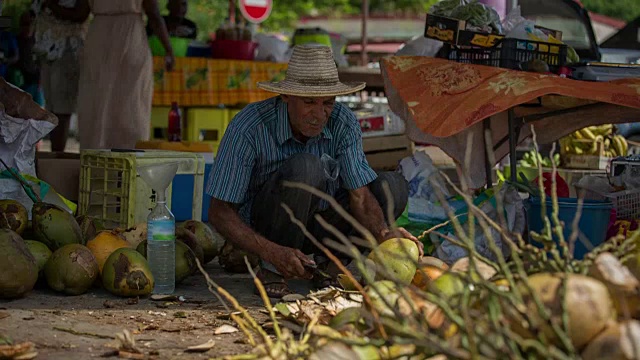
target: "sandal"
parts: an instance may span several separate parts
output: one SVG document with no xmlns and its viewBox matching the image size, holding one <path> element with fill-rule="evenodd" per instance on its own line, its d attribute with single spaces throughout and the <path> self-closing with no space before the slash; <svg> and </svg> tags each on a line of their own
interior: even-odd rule
<svg viewBox="0 0 640 360">
<path fill-rule="evenodd" d="M 269 298 L 279 299 L 294 292 L 289 289 L 287 282 L 281 276 L 268 270 L 260 269 L 256 275 L 262 284 L 265 289 L 266 293 Z M 257 295 L 261 295 L 256 287 L 254 287 L 254 293 Z"/>
</svg>

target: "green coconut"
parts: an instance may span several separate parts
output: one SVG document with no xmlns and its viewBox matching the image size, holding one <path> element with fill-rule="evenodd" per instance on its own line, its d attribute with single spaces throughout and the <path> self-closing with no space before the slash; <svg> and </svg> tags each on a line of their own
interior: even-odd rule
<svg viewBox="0 0 640 360">
<path fill-rule="evenodd" d="M 112 294 L 125 297 L 140 296 L 148 295 L 153 291 L 154 285 L 154 278 L 147 262 L 143 255 L 131 248 L 120 248 L 113 252 L 107 259 L 104 265 L 102 273 L 102 278 L 103 286 Z"/>
<path fill-rule="evenodd" d="M 29 250 L 21 237 L 14 231 L 7 229 L 0 229 L 0 298 L 20 298 L 33 289 L 38 277 L 38 268 L 36 260 Z"/>
<path fill-rule="evenodd" d="M 176 285 L 182 282 L 183 280 L 192 275 L 197 271 L 196 258 L 195 254 L 186 244 L 181 241 L 177 240 L 175 250 L 175 283 Z M 139 244 L 135 250 L 147 258 L 147 241 L 145 240 Z"/>
<path fill-rule="evenodd" d="M 43 243 L 38 241 L 32 240 L 24 240 L 25 243 L 30 252 L 34 257 L 36 261 L 39 271 L 42 272 L 47 262 L 52 254 L 51 250 Z"/>
<path fill-rule="evenodd" d="M 241 249 L 235 248 L 231 242 L 227 241 L 222 248 L 218 258 L 219 264 L 227 271 L 233 273 L 248 273 L 248 269 L 245 261 L 245 257 L 247 258 L 251 267 L 254 268 L 258 265 L 260 258 L 255 255 Z"/>
<path fill-rule="evenodd" d="M 371 306 L 378 311 L 381 315 L 392 316 L 394 315 L 393 308 L 395 308 L 401 295 L 395 283 L 389 280 L 383 280 L 381 281 L 377 281 L 367 286 L 365 290 L 371 301 Z"/>
<path fill-rule="evenodd" d="M 99 268 L 96 259 L 89 249 L 83 245 L 79 244 L 68 244 L 60 248 L 53 253 L 47 262 L 44 268 L 44 273 L 48 284 L 53 290 L 70 295 L 80 295 L 86 292 L 96 280 L 99 275 Z"/>
<path fill-rule="evenodd" d="M 7 199 L 0 200 L 0 228 L 12 230 L 16 232 L 17 234 L 22 235 L 28 224 L 28 213 L 25 207 L 18 201 Z"/>
<path fill-rule="evenodd" d="M 406 285 L 410 284 L 416 272 L 416 267 L 419 257 L 419 251 L 418 247 L 412 240 L 401 238 L 393 238 L 383 242 L 369 254 L 368 258 L 374 261 L 377 271 L 376 270 L 375 280 L 385 280 L 388 273 L 391 279 Z M 381 270 L 381 269 L 386 269 L 387 274 Z"/>
<path fill-rule="evenodd" d="M 44 243 L 53 251 L 54 251 L 68 244 L 84 244 L 82 231 L 76 220 L 70 213 L 55 205 L 46 203 L 39 202 L 34 204 L 32 210 L 32 223 L 35 239 Z"/>
<path fill-rule="evenodd" d="M 208 263 L 214 259 L 219 253 L 223 243 L 216 236 L 213 230 L 208 225 L 203 222 L 195 220 L 189 220 L 180 225 L 180 226 L 194 234 L 198 243 L 203 250 L 204 256 L 204 264 Z"/>
</svg>

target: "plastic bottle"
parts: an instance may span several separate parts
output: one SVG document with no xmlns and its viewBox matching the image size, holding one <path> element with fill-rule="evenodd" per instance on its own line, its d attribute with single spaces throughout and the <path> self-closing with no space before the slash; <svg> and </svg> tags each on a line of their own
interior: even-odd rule
<svg viewBox="0 0 640 360">
<path fill-rule="evenodd" d="M 173 101 L 171 107 L 168 117 L 168 141 L 173 142 L 178 142 L 182 141 L 181 136 L 182 136 L 181 115 L 177 102 Z"/>
<path fill-rule="evenodd" d="M 147 219 L 148 232 L 147 237 L 147 258 L 150 269 L 154 277 L 155 283 L 153 293 L 158 294 L 172 294 L 175 289 L 175 217 L 166 205 L 166 198 L 158 192 L 156 205 L 149 215 Z"/>
</svg>

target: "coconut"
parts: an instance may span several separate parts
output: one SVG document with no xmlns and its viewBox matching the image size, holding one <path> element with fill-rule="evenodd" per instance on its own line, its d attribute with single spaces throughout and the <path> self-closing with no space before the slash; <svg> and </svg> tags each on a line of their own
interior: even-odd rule
<svg viewBox="0 0 640 360">
<path fill-rule="evenodd" d="M 634 320 L 630 320 L 619 323 L 610 323 L 605 330 L 589 343 L 582 353 L 581 356 L 583 360 L 599 360 L 603 359 L 610 360 L 635 360 L 640 359 L 640 321 Z"/>
<path fill-rule="evenodd" d="M 369 285 L 365 289 L 365 291 L 371 300 L 371 306 L 378 311 L 379 314 L 387 316 L 394 316 L 393 308 L 395 308 L 401 295 L 394 282 L 387 280 L 380 281 L 377 281 Z"/>
<path fill-rule="evenodd" d="M 44 243 L 53 251 L 58 249 L 67 244 L 82 244 L 84 243 L 81 229 L 75 219 L 70 213 L 55 205 L 46 203 L 39 202 L 34 204 L 32 210 L 32 223 L 35 239 Z"/>
<path fill-rule="evenodd" d="M 407 285 L 411 282 L 416 272 L 416 267 L 419 257 L 419 251 L 418 247 L 412 240 L 401 238 L 395 238 L 384 241 L 369 254 L 368 258 L 375 261 L 377 270 L 375 280 L 384 280 L 386 276 L 390 276 L 392 280 L 398 281 L 400 283 Z"/>
<path fill-rule="evenodd" d="M 128 242 L 131 248 L 135 248 L 143 241 L 147 240 L 147 223 L 141 223 L 133 226 L 127 229 L 115 228 L 117 229 L 112 230 Z"/>
<path fill-rule="evenodd" d="M 95 237 L 88 241 L 86 246 L 92 253 L 96 259 L 101 274 L 102 273 L 104 264 L 109 256 L 116 250 L 122 248 L 127 248 L 131 247 L 130 244 L 115 231 L 100 231 Z"/>
<path fill-rule="evenodd" d="M 26 209 L 20 202 L 13 200 L 5 199 L 0 201 L 0 228 L 12 230 L 16 232 L 17 234 L 22 235 L 28 224 L 28 214 Z"/>
<path fill-rule="evenodd" d="M 247 273 L 248 271 L 247 266 L 244 259 L 247 258 L 251 267 L 254 268 L 259 264 L 259 257 L 246 251 L 234 247 L 231 242 L 227 241 L 222 248 L 222 249 L 218 258 L 219 263 L 226 271 L 234 273 Z"/>
<path fill-rule="evenodd" d="M 92 218 L 86 215 L 76 216 L 76 221 L 80 227 L 83 237 L 84 244 L 86 243 L 95 237 L 98 231 L 98 228 Z"/>
<path fill-rule="evenodd" d="M 589 270 L 589 275 L 603 282 L 609 290 L 618 313 L 624 315 L 628 314 L 632 317 L 640 316 L 640 282 L 620 260 L 610 253 L 603 253 L 598 255 Z"/>
<path fill-rule="evenodd" d="M 176 239 L 181 241 L 187 245 L 195 254 L 200 263 L 204 265 L 204 249 L 200 244 L 195 234 L 187 229 L 178 227 L 176 230 Z"/>
<path fill-rule="evenodd" d="M 481 279 L 488 280 L 494 276 L 498 272 L 495 268 L 484 262 L 478 259 L 474 259 L 475 267 L 474 271 L 472 274 L 472 279 L 475 281 L 480 281 L 476 274 L 480 275 Z M 461 273 L 468 273 L 470 265 L 470 257 L 463 257 L 456 261 L 451 267 L 451 271 Z"/>
<path fill-rule="evenodd" d="M 431 266 L 439 268 L 443 270 L 448 270 L 449 266 L 443 261 L 442 260 L 432 256 L 424 256 L 419 260 L 418 265 L 420 267 L 427 266 Z"/>
<path fill-rule="evenodd" d="M 16 232 L 6 229 L 0 229 L 0 297 L 5 298 L 16 298 L 21 297 L 32 290 L 38 278 L 38 268 L 36 260 L 29 250 L 21 237 Z"/>
<path fill-rule="evenodd" d="M 39 272 L 43 271 L 46 264 L 50 257 L 51 257 L 52 253 L 48 247 L 43 243 L 33 240 L 24 240 L 25 244 L 35 259 L 38 267 Z"/>
<path fill-rule="evenodd" d="M 79 295 L 84 293 L 90 288 L 97 278 L 99 274 L 98 265 L 94 256 L 88 248 L 80 244 L 68 244 L 55 251 L 51 256 L 45 265 L 44 272 L 48 284 L 53 290 L 72 295 Z"/>
<path fill-rule="evenodd" d="M 445 270 L 431 265 L 426 265 L 417 269 L 413 279 L 412 278 L 411 284 L 422 290 L 426 290 L 430 282 L 435 280 L 445 273 Z"/>
<path fill-rule="evenodd" d="M 446 272 L 432 281 L 427 284 L 427 291 L 436 294 L 445 299 L 448 299 L 461 293 L 464 291 L 466 285 L 462 278 L 457 274 L 453 272 Z"/>
<path fill-rule="evenodd" d="M 580 350 L 599 333 L 603 330 L 608 323 L 614 319 L 614 313 L 613 304 L 606 286 L 598 280 L 580 274 L 566 274 L 567 280 L 565 304 L 568 318 L 568 334 L 575 348 Z M 545 307 L 550 311 L 552 320 L 561 326 L 563 306 L 561 300 L 562 274 L 538 273 L 528 277 L 529 285 Z M 559 345 L 560 341 L 550 325 L 543 324 L 534 301 L 522 285 L 523 294 L 528 295 L 525 299 L 529 317 L 535 320 L 535 324 L 540 324 L 539 328 L 553 344 Z M 514 331 L 527 338 L 536 337 L 529 330 L 521 328 L 517 321 L 512 321 L 511 326 Z"/>
<path fill-rule="evenodd" d="M 197 271 L 196 256 L 194 252 L 185 244 L 177 239 L 175 249 L 175 284 L 178 284 L 191 275 L 192 275 Z M 135 250 L 138 252 L 146 258 L 147 258 L 147 241 L 142 241 Z"/>
<path fill-rule="evenodd" d="M 150 294 L 154 287 L 154 279 L 150 269 L 146 260 L 142 255 L 135 250 L 130 248 L 121 248 L 114 251 L 107 259 L 104 265 L 102 273 L 103 286 L 110 292 L 115 295 L 127 297 L 134 296 L 141 296 Z"/>
<path fill-rule="evenodd" d="M 213 230 L 206 224 L 200 221 L 194 220 L 190 220 L 180 225 L 182 228 L 189 231 L 194 234 L 197 242 L 203 250 L 204 258 L 203 265 L 213 260 L 219 253 L 222 243 L 218 242 Z"/>
</svg>

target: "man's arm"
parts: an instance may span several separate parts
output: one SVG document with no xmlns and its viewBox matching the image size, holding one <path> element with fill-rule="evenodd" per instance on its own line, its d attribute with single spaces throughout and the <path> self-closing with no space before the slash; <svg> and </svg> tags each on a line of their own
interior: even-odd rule
<svg viewBox="0 0 640 360">
<path fill-rule="evenodd" d="M 377 200 L 373 195 L 367 186 L 349 191 L 349 196 L 351 213 L 361 225 L 371 232 L 378 242 L 382 242 L 384 240 L 383 235 L 387 232 L 388 228 L 384 219 L 383 212 Z"/>
<path fill-rule="evenodd" d="M 212 198 L 208 216 L 209 221 L 220 234 L 235 245 L 242 249 L 257 255 L 263 260 L 272 264 L 285 278 L 309 277 L 302 263 L 309 263 L 309 259 L 299 250 L 286 247 L 273 243 L 259 234 L 255 231 L 241 219 L 234 204 Z"/>
<path fill-rule="evenodd" d="M 77 0 L 76 4 L 73 8 L 69 8 L 60 6 L 56 0 L 47 0 L 45 4 L 52 12 L 55 16 L 61 19 L 73 22 L 82 23 L 87 19 L 90 13 L 90 8 L 88 0 Z"/>
<path fill-rule="evenodd" d="M 366 185 L 357 189 L 349 191 L 349 195 L 351 215 L 355 217 L 358 222 L 371 232 L 379 243 L 394 237 L 401 237 L 409 239 L 415 242 L 419 248 L 420 256 L 423 256 L 423 244 L 414 236 L 403 228 L 398 228 L 394 232 L 387 226 L 382 208 L 377 200 Z"/>
</svg>

